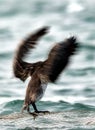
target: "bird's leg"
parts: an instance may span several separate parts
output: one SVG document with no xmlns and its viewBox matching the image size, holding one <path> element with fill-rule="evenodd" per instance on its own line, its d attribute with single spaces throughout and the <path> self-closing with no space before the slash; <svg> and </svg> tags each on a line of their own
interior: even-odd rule
<svg viewBox="0 0 95 130">
<path fill-rule="evenodd" d="M 40 114 L 38 113 L 44 113 L 45 114 L 50 112 L 48 111 L 38 111 L 38 110 L 35 103 L 33 102 L 32 101 L 32 105 L 34 109 L 34 113 Z"/>
<path fill-rule="evenodd" d="M 23 105 L 23 109 L 22 107 L 21 112 L 22 114 L 24 110 L 27 110 L 28 113 L 30 113 L 30 109 L 28 103 L 27 105 Z"/>
<path fill-rule="evenodd" d="M 34 102 L 33 101 L 32 105 L 34 109 L 34 110 L 37 114 L 39 111 L 38 111 L 36 106 Z"/>
<path fill-rule="evenodd" d="M 30 111 L 29 105 L 24 105 L 21 111 L 22 114 L 24 110 L 28 110 L 26 111 L 33 116 L 35 120 L 35 118 L 39 115 L 37 113 L 31 112 Z"/>
</svg>

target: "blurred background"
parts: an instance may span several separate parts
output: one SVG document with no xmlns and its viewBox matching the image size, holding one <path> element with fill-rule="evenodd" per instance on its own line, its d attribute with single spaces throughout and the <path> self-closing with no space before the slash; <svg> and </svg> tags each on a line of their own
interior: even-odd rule
<svg viewBox="0 0 95 130">
<path fill-rule="evenodd" d="M 20 0 L 0 0 L 0 114 L 7 114 L 18 111 L 21 109 L 25 95 L 25 91 L 27 86 L 28 80 L 24 83 L 17 79 L 13 76 L 12 68 L 12 64 L 15 50 L 19 42 L 29 34 L 33 31 L 45 25 L 51 27 L 49 33 L 39 41 L 39 44 L 32 54 L 29 55 L 27 61 L 34 62 L 40 60 L 44 60 L 47 56 L 49 50 L 55 43 L 63 40 L 73 35 L 77 37 L 77 38 L 80 43 L 80 47 L 76 55 L 71 58 L 71 61 L 68 67 L 62 74 L 56 84 L 49 84 L 46 91 L 45 95 L 39 103 L 38 101 L 38 108 L 42 110 L 43 109 L 47 109 L 51 111 L 61 111 L 75 109 L 84 109 L 95 110 L 95 0 L 46 0 L 26 0 L 28 1 Z"/>
</svg>

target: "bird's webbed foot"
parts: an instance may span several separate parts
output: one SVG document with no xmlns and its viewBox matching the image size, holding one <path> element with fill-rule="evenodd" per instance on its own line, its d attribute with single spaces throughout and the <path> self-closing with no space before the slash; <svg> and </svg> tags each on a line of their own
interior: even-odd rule
<svg viewBox="0 0 95 130">
<path fill-rule="evenodd" d="M 33 113 L 40 114 L 42 113 L 43 114 L 49 114 L 51 112 L 47 111 L 36 111 Z"/>
<path fill-rule="evenodd" d="M 50 112 L 48 111 L 39 111 L 37 108 L 35 103 L 33 102 L 32 101 L 32 105 L 34 109 L 34 113 L 38 114 L 42 113 L 45 114 Z"/>
<path fill-rule="evenodd" d="M 49 114 L 51 112 L 47 111 L 35 111 L 33 112 L 29 112 L 29 114 L 31 114 L 34 118 L 34 120 L 37 116 L 45 114 Z"/>
</svg>

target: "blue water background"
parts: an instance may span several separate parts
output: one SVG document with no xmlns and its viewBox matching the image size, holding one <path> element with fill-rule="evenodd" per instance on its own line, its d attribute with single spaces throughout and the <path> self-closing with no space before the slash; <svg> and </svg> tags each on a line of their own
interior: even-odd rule
<svg viewBox="0 0 95 130">
<path fill-rule="evenodd" d="M 17 79 L 13 76 L 12 67 L 13 60 L 14 54 L 16 48 L 19 43 L 24 38 L 33 31 L 41 27 L 46 25 L 50 26 L 50 30 L 48 34 L 44 38 L 39 41 L 39 44 L 32 54 L 30 54 L 26 60 L 30 62 L 35 62 L 39 60 L 44 60 L 47 56 L 50 49 L 55 43 L 63 40 L 71 36 L 76 36 L 80 44 L 80 47 L 76 55 L 72 57 L 69 65 L 63 73 L 55 84 L 49 84 L 45 94 L 41 101 L 37 104 L 39 109 L 43 109 L 53 111 L 60 111 L 76 109 L 85 109 L 90 111 L 95 109 L 95 1 L 93 0 L 52 0 L 29 0 L 25 1 L 21 0 L 0 0 L 0 114 L 2 115 L 11 113 L 15 112 L 19 112 L 22 106 L 25 95 L 26 88 L 29 80 L 24 83 Z M 31 109 L 32 111 L 32 106 Z"/>
</svg>

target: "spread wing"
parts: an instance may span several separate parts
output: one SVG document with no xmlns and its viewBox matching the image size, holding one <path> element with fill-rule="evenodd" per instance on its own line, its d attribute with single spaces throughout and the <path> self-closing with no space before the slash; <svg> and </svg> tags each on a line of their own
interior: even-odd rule
<svg viewBox="0 0 95 130">
<path fill-rule="evenodd" d="M 71 37 L 62 42 L 58 43 L 53 47 L 48 56 L 48 58 L 45 63 L 45 66 L 44 66 L 49 79 L 51 82 L 55 82 L 58 77 L 63 70 L 65 69 L 69 62 L 70 58 L 70 56 L 74 54 L 76 50 L 77 46 L 78 48 L 78 42 L 77 44 L 76 39 L 75 37 Z"/>
<path fill-rule="evenodd" d="M 16 52 L 13 63 L 13 72 L 15 76 L 16 77 L 22 80 L 22 82 L 23 80 L 24 82 L 29 75 L 31 69 L 31 76 L 33 72 L 34 72 L 35 68 L 35 66 L 39 65 L 40 62 L 36 63 L 28 63 L 24 61 L 24 59 L 27 55 L 29 53 L 30 49 L 33 49 L 37 43 L 37 42 L 39 39 L 40 38 L 47 33 L 48 29 L 48 27 L 44 27 L 38 30 L 34 33 L 29 35 L 25 40 L 24 39 L 20 45 L 19 43 L 19 45 Z"/>
</svg>

